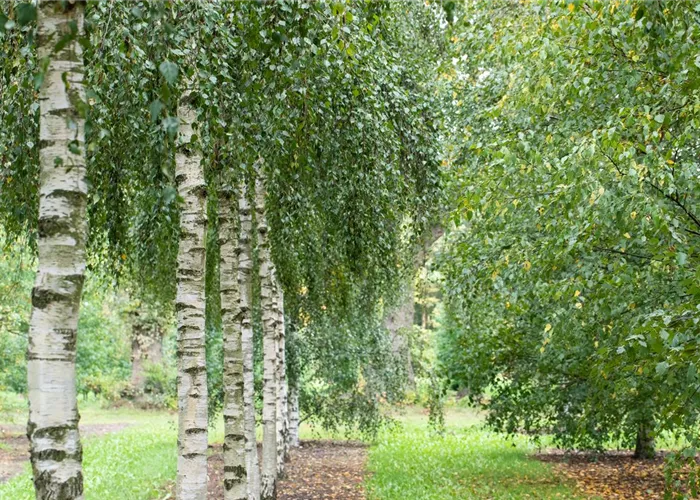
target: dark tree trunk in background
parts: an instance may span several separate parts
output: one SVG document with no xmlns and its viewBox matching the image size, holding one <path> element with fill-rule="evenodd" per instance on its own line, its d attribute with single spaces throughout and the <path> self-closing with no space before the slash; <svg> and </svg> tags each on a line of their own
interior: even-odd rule
<svg viewBox="0 0 700 500">
<path fill-rule="evenodd" d="M 638 429 L 634 457 L 638 459 L 650 459 L 655 457 L 655 442 L 650 426 L 647 424 L 640 424 Z"/>
<path fill-rule="evenodd" d="M 132 387 L 142 390 L 144 389 L 145 379 L 145 367 L 147 363 L 154 364 L 162 363 L 163 353 L 163 332 L 159 325 L 147 322 L 140 322 L 137 314 L 135 313 L 132 328 L 132 352 L 131 359 L 132 363 L 131 378 Z"/>
<path fill-rule="evenodd" d="M 406 335 L 406 330 L 412 327 L 414 323 L 414 287 L 411 285 L 406 291 L 403 301 L 385 318 L 385 326 L 391 335 L 392 349 L 394 355 L 405 361 L 405 368 L 409 383 L 413 386 L 415 382 L 411 354 Z"/>
<path fill-rule="evenodd" d="M 384 324 L 391 334 L 392 344 L 392 350 L 395 355 L 404 359 L 408 380 L 412 387 L 415 383 L 415 379 L 410 350 L 406 335 L 406 330 L 414 325 L 415 309 L 415 297 L 413 281 L 413 276 L 402 300 L 385 318 Z M 420 248 L 414 258 L 414 270 L 425 266 L 428 254 L 432 245 L 445 233 L 441 227 L 437 226 L 432 228 L 424 238 Z M 427 315 L 423 310 L 423 327 L 427 327 Z"/>
</svg>

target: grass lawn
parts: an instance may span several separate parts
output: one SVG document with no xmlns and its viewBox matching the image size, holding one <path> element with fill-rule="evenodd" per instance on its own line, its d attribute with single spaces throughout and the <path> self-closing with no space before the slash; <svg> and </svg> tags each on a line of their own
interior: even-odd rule
<svg viewBox="0 0 700 500">
<path fill-rule="evenodd" d="M 549 465 L 528 458 L 527 454 L 535 449 L 524 438 L 512 441 L 482 429 L 480 416 L 469 409 L 451 409 L 447 415 L 447 431 L 444 436 L 435 435 L 428 429 L 426 416 L 418 409 L 410 409 L 396 416 L 403 423 L 399 429 L 384 432 L 369 450 L 368 468 L 371 473 L 367 483 L 370 500 L 413 500 L 549 498 L 579 499 L 569 485 L 555 476 Z M 176 471 L 176 417 L 173 413 L 140 411 L 128 408 L 104 409 L 98 403 L 81 401 L 82 424 L 130 423 L 131 427 L 101 436 L 89 436 L 84 439 L 85 500 L 98 500 L 117 497 L 121 500 L 142 500 L 158 498 L 165 483 L 174 479 Z M 26 471 L 0 486 L 0 499 L 29 500 L 34 498 L 30 471 L 28 465 Z M 301 431 L 302 439 L 343 439 L 303 425 Z M 220 421 L 210 432 L 210 443 L 222 442 L 223 426 Z M 21 403 L 13 422 L 20 423 L 27 417 Z M 1 420 L 8 422 L 6 412 Z"/>
<path fill-rule="evenodd" d="M 81 424 L 100 424 L 123 423 L 132 424 L 128 428 L 101 436 L 89 436 L 83 439 L 84 457 L 85 500 L 97 499 L 118 498 L 125 500 L 154 498 L 162 484 L 176 474 L 176 416 L 167 412 L 150 412 L 124 408 L 104 410 L 98 403 L 81 401 Z M 25 472 L 0 485 L 0 499 L 33 500 L 34 494 L 29 464 Z M 26 418 L 26 409 L 17 415 L 4 415 L 7 421 L 21 424 Z"/>
<path fill-rule="evenodd" d="M 83 437 L 85 500 L 99 500 L 117 497 L 121 500 L 143 500 L 157 498 L 162 495 L 162 487 L 166 482 L 175 478 L 177 454 L 177 418 L 174 413 L 161 411 L 144 411 L 126 407 L 105 409 L 100 403 L 93 400 L 80 400 L 81 425 L 129 423 L 130 427 L 101 436 Z M 27 463 L 25 472 L 0 485 L 0 500 L 34 500 L 34 494 L 30 468 Z M 0 418 L 0 424 L 24 425 L 27 417 L 25 399 L 13 394 L 1 393 L 4 405 Z M 223 419 L 219 418 L 209 433 L 210 444 L 223 442 Z M 301 437 L 305 439 L 330 438 L 326 433 L 302 426 Z"/>
<path fill-rule="evenodd" d="M 385 433 L 370 450 L 368 468 L 371 474 L 368 483 L 369 499 L 375 500 L 520 499 L 579 498 L 570 485 L 554 475 L 549 465 L 528 458 L 528 453 L 534 451 L 534 447 L 524 439 L 510 440 L 483 429 L 478 415 L 471 411 L 455 409 L 447 413 L 447 432 L 442 437 L 428 430 L 427 417 L 413 410 L 398 418 L 404 423 L 401 429 Z"/>
</svg>

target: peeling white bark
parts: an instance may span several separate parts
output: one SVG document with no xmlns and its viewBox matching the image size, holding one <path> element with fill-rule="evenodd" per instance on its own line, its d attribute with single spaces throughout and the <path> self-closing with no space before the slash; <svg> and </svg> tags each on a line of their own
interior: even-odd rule
<svg viewBox="0 0 700 500">
<path fill-rule="evenodd" d="M 290 447 L 299 447 L 299 426 L 300 422 L 299 409 L 299 391 L 298 387 L 293 386 L 289 392 L 289 425 L 288 442 Z"/>
<path fill-rule="evenodd" d="M 248 499 L 244 422 L 243 393 L 244 386 L 242 338 L 241 334 L 242 320 L 238 279 L 239 275 L 238 266 L 239 242 L 232 200 L 232 192 L 222 192 L 219 199 L 220 284 L 221 312 L 223 333 L 224 367 L 224 404 L 223 408 L 224 426 L 224 500 L 244 500 Z"/>
<path fill-rule="evenodd" d="M 277 317 L 275 309 L 276 296 L 273 278 L 274 269 L 271 260 L 266 216 L 265 211 L 265 187 L 262 175 L 262 168 L 258 168 L 255 186 L 256 213 L 258 229 L 258 248 L 260 264 L 259 277 L 260 277 L 263 332 L 263 355 L 264 359 L 263 370 L 263 438 L 261 492 L 261 500 L 274 500 L 276 496 L 277 464 L 276 400 L 276 357 L 277 353 L 276 344 L 276 327 Z"/>
<path fill-rule="evenodd" d="M 277 301 L 275 313 L 277 317 L 276 328 L 276 383 L 277 387 L 276 400 L 277 460 L 277 468 L 278 476 L 283 476 L 289 450 L 288 445 L 288 430 L 287 387 L 286 370 L 284 301 L 284 297 L 281 285 L 275 271 L 275 278 L 274 282 Z"/>
<path fill-rule="evenodd" d="M 244 179 L 239 186 L 238 210 L 240 226 L 239 238 L 238 275 L 241 335 L 243 355 L 244 407 L 244 424 L 246 463 L 248 486 L 248 500 L 258 500 L 260 496 L 260 470 L 257 450 L 255 420 L 254 391 L 254 371 L 252 315 L 252 215 L 251 208 L 248 198 L 248 185 Z"/>
<path fill-rule="evenodd" d="M 28 434 L 36 497 L 40 500 L 57 499 L 66 500 L 83 499 L 82 450 L 79 436 L 75 373 L 76 343 L 80 301 L 85 272 L 86 209 L 87 187 L 85 179 L 84 118 L 80 116 L 77 106 L 84 98 L 82 49 L 76 37 L 56 53 L 55 44 L 76 26 L 78 37 L 84 33 L 84 1 L 72 2 L 65 6 L 61 2 L 40 1 L 38 15 L 38 57 L 50 59 L 39 94 L 40 108 L 40 160 L 38 242 L 38 268 L 33 289 L 27 358 L 29 409 Z"/>
<path fill-rule="evenodd" d="M 178 344 L 178 406 L 179 420 L 178 443 L 178 463 L 176 493 L 178 500 L 199 500 L 207 498 L 207 388 L 205 346 L 205 238 L 207 225 L 206 212 L 206 189 L 201 161 L 202 157 L 197 145 L 192 142 L 193 130 L 192 125 L 197 115 L 188 103 L 188 95 L 184 93 L 178 107 L 179 128 L 178 149 L 176 155 L 176 179 L 179 195 L 183 201 L 180 210 L 180 237 L 177 260 L 177 293 L 176 300 Z"/>
</svg>

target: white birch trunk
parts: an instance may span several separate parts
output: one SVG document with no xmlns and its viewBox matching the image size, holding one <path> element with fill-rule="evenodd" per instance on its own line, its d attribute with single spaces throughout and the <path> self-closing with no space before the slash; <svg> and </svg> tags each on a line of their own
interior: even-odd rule
<svg viewBox="0 0 700 500">
<path fill-rule="evenodd" d="M 275 278 L 275 287 L 277 299 L 276 348 L 277 348 L 276 365 L 276 374 L 277 392 L 276 396 L 277 444 L 277 464 L 278 476 L 283 476 L 286 462 L 288 458 L 288 422 L 287 399 L 286 363 L 285 356 L 285 329 L 284 306 L 284 296 L 279 280 Z"/>
<path fill-rule="evenodd" d="M 223 408 L 224 426 L 224 500 L 244 500 L 248 499 L 247 486 L 243 398 L 243 357 L 241 333 L 241 313 L 238 280 L 238 238 L 232 205 L 231 192 L 222 192 L 219 198 L 220 285 L 221 309 L 223 335 L 224 365 L 224 404 Z"/>
<path fill-rule="evenodd" d="M 30 453 L 37 499 L 83 499 L 82 450 L 79 436 L 75 373 L 76 343 L 80 301 L 85 272 L 86 202 L 84 119 L 77 107 L 84 98 L 82 50 L 77 37 L 83 34 L 85 2 L 74 2 L 64 5 L 58 2 L 43 1 L 39 3 L 38 22 L 38 58 L 50 58 L 39 94 L 40 108 L 40 160 L 38 242 L 38 268 L 33 289 L 27 358 L 29 409 L 27 434 L 30 441 Z M 77 28 L 76 37 L 54 54 L 55 44 L 71 31 L 71 25 Z"/>
<path fill-rule="evenodd" d="M 289 392 L 289 402 L 288 406 L 289 410 L 289 425 L 288 442 L 290 447 L 299 447 L 299 426 L 300 422 L 299 409 L 299 391 L 298 387 L 293 386 Z"/>
<path fill-rule="evenodd" d="M 252 315 L 252 217 L 251 208 L 248 198 L 248 187 L 245 180 L 240 183 L 239 190 L 239 204 L 238 208 L 240 228 L 239 236 L 238 279 L 240 298 L 239 303 L 242 346 L 243 353 L 244 411 L 244 426 L 248 496 L 249 500 L 258 500 L 260 496 L 260 470 L 258 458 L 256 436 L 254 394 L 254 369 Z"/>
<path fill-rule="evenodd" d="M 197 115 L 188 103 L 189 96 L 184 94 L 178 106 L 178 117 L 180 121 L 176 167 L 176 179 L 179 195 L 183 200 L 180 212 L 180 239 L 177 258 L 177 294 L 176 299 L 178 344 L 178 404 L 179 420 L 176 495 L 178 500 L 199 500 L 207 498 L 207 387 L 205 345 L 205 238 L 207 225 L 206 212 L 206 189 L 201 161 L 202 157 L 197 145 L 191 142 L 193 132 L 192 125 Z"/>
<path fill-rule="evenodd" d="M 273 279 L 274 270 L 272 266 L 268 236 L 268 229 L 265 212 L 265 188 L 260 167 L 256 180 L 256 213 L 258 228 L 258 244 L 260 264 L 259 277 L 260 277 L 263 332 L 263 355 L 264 359 L 263 372 L 263 438 L 261 490 L 261 500 L 274 500 L 276 496 L 277 462 L 276 407 L 276 328 L 275 293 Z"/>
</svg>

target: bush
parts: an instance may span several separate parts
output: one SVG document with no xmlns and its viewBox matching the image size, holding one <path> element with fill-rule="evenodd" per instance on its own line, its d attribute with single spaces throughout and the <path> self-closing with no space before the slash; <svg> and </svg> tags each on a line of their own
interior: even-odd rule
<svg viewBox="0 0 700 500">
<path fill-rule="evenodd" d="M 141 402 L 144 405 L 155 408 L 166 408 L 175 409 L 177 405 L 176 373 L 174 368 L 170 365 L 165 363 L 147 363 L 145 366 L 145 377 L 143 398 Z"/>
<path fill-rule="evenodd" d="M 79 379 L 78 390 L 86 399 L 92 395 L 95 399 L 101 397 L 110 402 L 115 402 L 124 399 L 134 399 L 136 395 L 133 388 L 129 382 L 125 380 L 116 379 L 110 376 L 96 375 L 89 375 Z"/>
</svg>

